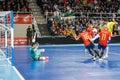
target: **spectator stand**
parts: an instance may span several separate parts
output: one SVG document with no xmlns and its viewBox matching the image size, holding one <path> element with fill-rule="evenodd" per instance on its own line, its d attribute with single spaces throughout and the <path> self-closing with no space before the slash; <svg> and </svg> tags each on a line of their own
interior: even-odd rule
<svg viewBox="0 0 120 80">
<path fill-rule="evenodd" d="M 62 23 L 62 25 L 65 25 L 72 26 L 72 29 L 77 30 L 79 30 L 76 28 L 80 28 L 79 32 L 80 30 L 81 32 L 81 27 L 77 27 L 80 26 L 85 27 L 87 26 L 85 25 L 88 21 L 92 22 L 96 22 L 102 18 L 107 18 L 111 19 L 113 17 L 117 19 L 118 22 L 119 20 L 120 15 L 119 11 L 120 13 L 120 9 L 119 6 L 120 8 L 119 2 L 120 4 L 119 0 L 111 0 L 107 1 L 107 0 L 106 1 L 102 0 L 87 0 L 89 1 L 85 0 L 84 1 L 82 0 L 67 0 L 61 1 L 63 0 L 55 1 L 57 0 L 47 1 L 43 1 L 39 2 L 39 0 L 37 0 L 37 2 L 40 7 L 42 12 L 46 18 L 46 19 L 48 22 L 48 29 L 50 29 L 50 27 L 54 25 L 51 23 L 57 21 L 58 25 L 57 29 L 55 30 L 56 29 L 52 27 L 53 31 L 55 32 L 53 36 L 58 35 L 60 34 L 56 34 L 58 29 Z M 71 19 L 69 20 L 68 21 L 68 16 Z M 76 27 L 76 25 L 77 25 L 79 26 Z M 70 22 L 72 23 L 69 23 Z"/>
<path fill-rule="evenodd" d="M 74 14 L 67 16 L 63 16 L 67 13 L 60 15 L 62 16 L 57 16 L 57 17 L 53 15 L 51 16 L 46 16 L 46 21 L 47 19 L 48 25 L 47 23 L 49 30 L 50 30 L 55 29 L 52 31 L 55 31 L 54 35 L 59 35 L 57 31 L 62 30 L 67 26 L 68 27 L 72 27 L 70 28 L 76 31 L 76 33 L 77 33 L 81 31 L 83 27 L 87 27 L 86 24 L 86 23 L 90 22 L 94 27 L 97 27 L 99 25 L 99 21 L 101 21 L 103 19 L 108 19 L 106 20 L 111 21 L 113 17 L 114 18 L 116 18 L 114 19 L 118 22 L 120 22 L 120 16 L 119 16 L 120 14 L 118 13 L 83 13 L 75 12 Z M 62 34 L 62 35 L 66 36 L 63 34 Z M 51 28 L 52 26 L 52 29 Z"/>
</svg>

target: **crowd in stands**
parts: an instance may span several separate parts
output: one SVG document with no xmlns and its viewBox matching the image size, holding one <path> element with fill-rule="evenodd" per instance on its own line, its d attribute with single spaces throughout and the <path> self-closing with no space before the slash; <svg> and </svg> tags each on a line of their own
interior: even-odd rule
<svg viewBox="0 0 120 80">
<path fill-rule="evenodd" d="M 45 16 L 50 15 L 54 15 L 56 12 L 56 14 L 60 12 L 65 13 L 68 15 L 70 15 L 69 11 L 70 12 L 75 12 L 78 11 L 76 12 L 90 13 L 88 12 L 93 13 L 97 13 L 95 12 L 102 13 L 107 13 L 105 12 L 109 13 L 113 13 L 120 12 L 120 0 L 37 0 L 37 3 L 40 7 L 43 14 L 44 12 Z"/>
<path fill-rule="evenodd" d="M 88 27 L 87 24 L 90 23 L 92 27 L 97 27 L 101 24 L 99 22 L 103 20 L 100 20 L 104 17 L 108 18 L 108 22 L 109 20 L 110 22 L 112 17 L 115 17 L 117 22 L 119 23 L 115 29 L 115 30 L 119 30 L 120 24 L 120 0 L 37 0 L 37 4 L 39 5 L 41 9 L 41 13 L 46 17 L 47 17 L 47 24 L 48 28 L 51 32 L 51 35 L 63 35 L 68 36 L 75 32 L 77 34 L 82 31 L 82 28 L 87 27 Z M 93 16 L 98 17 L 98 19 L 94 18 L 90 18 L 93 17 L 95 17 Z M 102 17 L 99 15 L 97 14 L 103 14 Z M 87 15 L 88 13 L 92 15 Z M 107 14 L 107 13 L 111 13 L 112 14 Z M 113 14 L 113 13 L 117 13 L 118 14 Z M 78 16 L 78 18 L 75 17 Z M 103 15 L 106 14 L 108 15 Z M 111 18 L 109 18 L 110 16 Z"/>
<path fill-rule="evenodd" d="M 51 35 L 55 36 L 56 35 L 72 36 L 74 33 L 78 35 L 82 30 L 84 28 L 89 28 L 87 27 L 91 26 L 95 28 L 100 28 L 103 23 L 104 20 L 100 19 L 102 20 L 88 19 L 84 18 L 80 19 L 82 18 L 75 20 L 77 21 L 71 21 L 67 20 L 66 22 L 58 22 L 54 17 L 53 20 L 49 19 L 48 18 L 48 23 L 47 24 L 48 28 L 51 32 Z M 118 19 L 114 19 L 119 23 L 116 25 L 114 25 L 113 31 L 113 35 L 120 35 L 120 20 Z M 109 22 L 113 21 L 112 20 L 112 19 L 107 20 L 109 19 L 106 20 Z"/>
<path fill-rule="evenodd" d="M 29 2 L 26 0 L 0 0 L 0 11 L 7 11 L 12 10 L 16 12 L 29 12 L 30 11 L 29 6 Z"/>
</svg>

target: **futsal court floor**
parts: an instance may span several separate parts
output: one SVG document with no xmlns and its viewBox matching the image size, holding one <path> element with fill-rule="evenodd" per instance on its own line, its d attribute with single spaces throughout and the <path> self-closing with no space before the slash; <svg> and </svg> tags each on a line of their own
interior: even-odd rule
<svg viewBox="0 0 120 80">
<path fill-rule="evenodd" d="M 95 61 L 91 60 L 90 55 L 86 52 L 85 51 L 84 46 L 80 44 L 72 44 L 70 45 L 40 45 L 39 49 L 45 49 L 45 53 L 41 54 L 44 56 L 49 56 L 49 60 L 47 61 L 33 61 L 29 55 L 29 46 L 21 46 L 23 47 L 17 46 L 15 48 L 15 66 L 18 71 L 19 75 L 20 77 L 20 75 L 26 80 L 120 80 L 120 44 L 112 44 L 108 47 L 110 48 L 109 53 L 109 59 L 100 61 L 98 60 Z M 8 75 L 5 71 L 9 70 L 7 69 L 9 68 L 4 67 L 4 71 L 2 70 L 0 69 L 0 79 L 1 80 L 19 80 L 19 78 L 15 78 L 17 77 L 17 75 L 14 79 L 11 79 L 10 76 L 13 77 L 12 75 Z M 5 79 L 4 78 L 4 76 L 9 77 Z M 10 73 L 12 74 L 14 73 Z M 6 76 L 7 74 L 8 76 Z M 2 77 L 1 75 L 2 74 Z"/>
</svg>

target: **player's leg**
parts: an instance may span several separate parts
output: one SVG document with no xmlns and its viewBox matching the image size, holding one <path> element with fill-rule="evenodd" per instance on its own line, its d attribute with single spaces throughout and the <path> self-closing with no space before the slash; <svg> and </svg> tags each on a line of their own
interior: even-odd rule
<svg viewBox="0 0 120 80">
<path fill-rule="evenodd" d="M 102 50 L 99 57 L 99 60 L 102 60 L 104 53 L 104 52 L 106 48 L 106 46 L 102 46 L 101 44 L 101 48 Z"/>
<path fill-rule="evenodd" d="M 88 49 L 89 52 L 91 56 L 95 56 L 94 55 L 90 49 Z"/>
<path fill-rule="evenodd" d="M 47 56 L 40 56 L 42 55 L 40 54 L 45 52 L 45 49 L 39 49 L 39 51 L 40 55 L 37 56 L 39 56 L 38 60 L 48 60 L 49 57 Z"/>
<path fill-rule="evenodd" d="M 47 56 L 39 56 L 39 60 L 44 60 L 46 61 L 50 58 Z"/>
<path fill-rule="evenodd" d="M 89 51 L 85 48 L 84 51 L 85 49 L 85 54 Z"/>
<path fill-rule="evenodd" d="M 88 51 L 91 56 L 94 56 L 93 52 L 92 54 L 91 46 L 89 45 L 85 47 Z"/>
<path fill-rule="evenodd" d="M 106 48 L 106 52 L 104 53 L 105 55 L 104 54 L 103 59 L 107 59 L 108 58 L 109 46 L 110 42 L 111 44 L 111 38 L 107 41 L 108 45 Z"/>
<path fill-rule="evenodd" d="M 98 50 L 99 56 L 99 60 L 102 60 L 102 57 L 100 56 L 103 56 L 104 52 L 102 48 L 102 46 L 101 44 L 98 44 Z M 102 49 L 102 52 L 101 50 Z"/>
<path fill-rule="evenodd" d="M 39 56 L 46 51 L 45 50 L 45 49 L 37 49 L 36 52 L 37 53 L 34 55 Z"/>
<path fill-rule="evenodd" d="M 89 54 L 91 55 L 93 60 L 97 60 L 96 59 L 92 51 L 93 50 L 88 49 Z"/>
<path fill-rule="evenodd" d="M 107 46 L 106 49 L 105 56 L 104 54 L 103 59 L 107 59 L 108 57 L 109 46 Z"/>
<path fill-rule="evenodd" d="M 95 55 L 94 53 L 95 59 L 98 55 L 99 58 L 99 54 L 98 50 L 95 49 L 95 46 L 92 42 L 90 47 L 93 52 L 94 50 Z"/>
<path fill-rule="evenodd" d="M 102 58 L 104 54 L 104 51 L 103 48 L 99 57 L 100 58 Z"/>
<path fill-rule="evenodd" d="M 99 53 L 99 51 L 94 48 L 93 50 L 95 53 L 95 58 L 100 56 Z"/>
</svg>

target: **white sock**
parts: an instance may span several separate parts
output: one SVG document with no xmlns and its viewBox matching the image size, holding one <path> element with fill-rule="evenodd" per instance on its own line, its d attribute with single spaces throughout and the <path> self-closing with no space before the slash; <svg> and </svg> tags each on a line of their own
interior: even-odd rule
<svg viewBox="0 0 120 80">
<path fill-rule="evenodd" d="M 105 56 L 108 56 L 109 46 L 107 46 L 106 49 Z"/>
<path fill-rule="evenodd" d="M 44 57 L 41 59 L 45 60 L 47 58 Z"/>
</svg>

